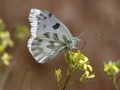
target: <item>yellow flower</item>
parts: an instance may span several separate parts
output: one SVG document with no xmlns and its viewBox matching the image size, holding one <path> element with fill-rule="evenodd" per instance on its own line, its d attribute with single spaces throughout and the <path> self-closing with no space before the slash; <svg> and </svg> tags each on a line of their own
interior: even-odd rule
<svg viewBox="0 0 120 90">
<path fill-rule="evenodd" d="M 1 40 L 0 45 L 0 53 L 4 53 L 3 52 L 8 46 L 13 47 L 14 45 L 13 41 L 10 39 L 10 33 L 7 31 L 3 31 L 1 32 L 0 33 L 0 42 Z"/>
<path fill-rule="evenodd" d="M 8 66 L 10 64 L 10 60 L 12 57 L 12 56 L 5 52 L 2 56 L 1 59 L 3 63 L 3 64 Z"/>
<path fill-rule="evenodd" d="M 91 65 L 87 65 L 88 68 L 92 73 L 93 69 Z"/>
<path fill-rule="evenodd" d="M 81 82 L 84 82 L 89 80 L 90 79 L 94 78 L 95 76 L 95 74 L 91 74 L 87 69 L 80 79 Z"/>
<path fill-rule="evenodd" d="M 55 78 L 57 82 L 60 82 L 61 78 L 61 68 L 59 68 L 55 70 Z"/>
<path fill-rule="evenodd" d="M 104 64 L 104 72 L 108 73 L 106 74 L 112 76 L 113 76 L 119 73 L 119 68 L 115 62 L 110 62 L 112 61 L 108 62 L 107 64 Z"/>
<path fill-rule="evenodd" d="M 73 58 L 74 60 L 78 58 L 79 54 L 80 53 L 73 53 Z"/>
</svg>

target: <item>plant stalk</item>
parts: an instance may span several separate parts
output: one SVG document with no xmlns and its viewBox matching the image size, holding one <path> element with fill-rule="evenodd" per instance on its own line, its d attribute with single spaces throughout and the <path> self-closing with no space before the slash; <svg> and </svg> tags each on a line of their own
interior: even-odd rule
<svg viewBox="0 0 120 90">
<path fill-rule="evenodd" d="M 61 87 L 60 82 L 57 82 L 57 84 L 58 90 L 61 90 Z"/>
<path fill-rule="evenodd" d="M 69 70 L 68 73 L 67 78 L 64 85 L 63 90 L 66 90 L 68 86 L 69 79 L 71 78 L 72 74 L 73 71 L 70 72 Z"/>
<path fill-rule="evenodd" d="M 116 90 L 119 90 L 117 83 L 116 76 L 114 76 L 113 79 L 113 83 L 115 87 Z"/>
<path fill-rule="evenodd" d="M 0 79 L 0 90 L 4 90 L 4 87 L 7 80 L 10 72 L 14 64 L 15 63 L 11 62 L 10 66 L 7 67 L 4 72 L 1 76 Z"/>
</svg>

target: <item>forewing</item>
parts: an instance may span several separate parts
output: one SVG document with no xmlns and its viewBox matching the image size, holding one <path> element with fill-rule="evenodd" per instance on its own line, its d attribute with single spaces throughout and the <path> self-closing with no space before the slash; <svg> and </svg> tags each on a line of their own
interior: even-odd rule
<svg viewBox="0 0 120 90">
<path fill-rule="evenodd" d="M 31 32 L 32 36 L 42 36 L 40 35 L 46 32 L 57 32 L 58 33 L 59 31 L 59 34 L 62 34 L 68 37 L 69 38 L 73 37 L 72 36 L 70 32 L 66 26 L 59 20 L 53 15 L 49 12 L 48 11 L 44 11 L 36 9 L 31 9 L 29 16 L 29 19 L 31 23 L 30 22 L 31 26 Z"/>
</svg>

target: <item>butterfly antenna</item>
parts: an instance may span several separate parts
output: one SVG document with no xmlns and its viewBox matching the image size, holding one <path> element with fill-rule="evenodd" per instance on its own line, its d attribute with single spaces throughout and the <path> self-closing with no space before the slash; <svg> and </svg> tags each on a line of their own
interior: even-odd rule
<svg viewBox="0 0 120 90">
<path fill-rule="evenodd" d="M 81 39 L 81 40 L 83 43 L 82 47 L 79 49 L 81 50 L 85 47 L 86 43 L 85 41 Z M 78 37 L 81 38 L 87 31 L 86 29 L 85 31 L 81 33 Z"/>
<path fill-rule="evenodd" d="M 87 42 L 81 39 L 83 42 L 83 44 L 81 48 L 79 49 L 81 50 L 85 47 L 86 43 Z"/>
<path fill-rule="evenodd" d="M 87 31 L 86 29 L 85 31 L 81 33 L 78 37 L 81 38 Z"/>
</svg>

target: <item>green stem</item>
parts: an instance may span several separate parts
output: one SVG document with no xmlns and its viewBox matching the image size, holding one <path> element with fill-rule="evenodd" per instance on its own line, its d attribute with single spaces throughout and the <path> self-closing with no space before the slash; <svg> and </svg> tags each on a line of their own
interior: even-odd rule
<svg viewBox="0 0 120 90">
<path fill-rule="evenodd" d="M 33 80 L 34 78 L 32 70 L 31 72 L 30 75 L 31 73 L 30 77 L 31 81 L 30 82 L 30 90 L 33 90 Z"/>
<path fill-rule="evenodd" d="M 29 69 L 31 68 L 28 68 L 24 71 L 22 79 L 19 86 L 18 90 L 23 90 L 23 86 L 27 76 L 30 75 L 29 79 L 30 78 L 31 79 L 30 83 L 31 87 L 30 85 L 30 90 L 33 90 L 33 72 Z"/>
<path fill-rule="evenodd" d="M 116 90 L 119 90 L 117 83 L 116 76 L 114 76 L 113 79 L 113 83 L 115 87 Z"/>
<path fill-rule="evenodd" d="M 64 85 L 63 90 L 66 90 L 68 86 L 69 79 L 71 78 L 73 71 L 70 72 L 70 70 L 68 70 L 68 73 L 66 81 Z"/>
<path fill-rule="evenodd" d="M 68 83 L 68 87 L 69 87 L 75 84 L 80 83 L 80 82 L 81 81 L 78 80 Z"/>
<path fill-rule="evenodd" d="M 4 90 L 4 86 L 8 78 L 8 76 L 14 64 L 15 63 L 11 63 L 11 65 L 6 68 L 3 74 L 2 74 L 0 78 L 1 78 L 0 83 L 0 90 Z"/>
<path fill-rule="evenodd" d="M 66 80 L 65 84 L 63 88 L 63 90 L 66 90 L 67 88 L 68 82 L 71 77 L 71 75 L 69 75 Z"/>
<path fill-rule="evenodd" d="M 57 82 L 57 84 L 58 90 L 61 90 L 61 87 L 60 82 Z"/>
<path fill-rule="evenodd" d="M 22 90 L 25 79 L 26 75 L 28 72 L 28 70 L 25 70 L 22 77 L 21 82 L 20 82 L 18 90 Z"/>
</svg>

